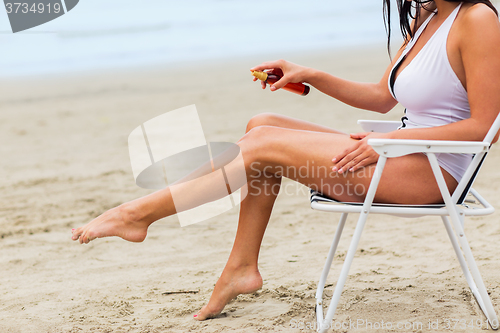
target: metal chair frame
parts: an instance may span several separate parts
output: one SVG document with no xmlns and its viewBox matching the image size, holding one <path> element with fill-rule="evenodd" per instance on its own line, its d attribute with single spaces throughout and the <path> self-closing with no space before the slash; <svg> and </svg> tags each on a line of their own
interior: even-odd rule
<svg viewBox="0 0 500 333">
<path fill-rule="evenodd" d="M 369 139 L 368 142 L 380 156 L 365 199 L 363 204 L 345 203 L 337 202 L 313 191 L 311 198 L 311 207 L 316 210 L 342 213 L 319 282 L 316 294 L 316 318 L 318 331 L 323 333 L 327 331 L 333 318 L 355 254 L 361 235 L 369 214 L 387 214 L 405 217 L 412 217 L 432 215 L 440 216 L 451 242 L 467 282 L 481 309 L 493 329 L 499 329 L 499 322 L 464 232 L 464 216 L 481 216 L 493 213 L 494 209 L 481 195 L 471 187 L 494 138 L 500 127 L 500 114 L 482 142 L 414 140 Z M 379 204 L 373 203 L 374 197 L 387 159 L 407 155 L 414 153 L 425 153 L 428 159 L 443 199 L 444 204 L 423 206 Z M 323 293 L 326 281 L 347 217 L 349 213 L 359 213 L 360 215 L 331 300 L 325 317 L 323 310 Z M 452 196 L 449 192 L 435 154 L 439 153 L 455 153 L 476 154 Z M 358 121 L 366 131 L 387 131 L 397 125 L 397 122 L 386 122 L 362 120 Z M 473 200 L 481 207 L 475 208 L 467 206 Z M 474 200 L 466 199 L 466 195 L 472 196 Z"/>
</svg>

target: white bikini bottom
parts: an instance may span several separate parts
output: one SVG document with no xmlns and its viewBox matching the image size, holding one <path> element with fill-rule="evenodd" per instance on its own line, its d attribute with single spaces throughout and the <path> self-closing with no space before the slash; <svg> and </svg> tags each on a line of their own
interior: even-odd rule
<svg viewBox="0 0 500 333">
<path fill-rule="evenodd" d="M 469 154 L 461 154 L 441 153 L 437 153 L 436 156 L 440 167 L 447 171 L 450 175 L 454 177 L 457 182 L 460 182 L 463 176 L 471 161 L 473 156 Z"/>
<path fill-rule="evenodd" d="M 448 172 L 457 182 L 460 182 L 465 172 L 472 160 L 473 156 L 470 154 L 462 154 L 440 153 L 436 153 L 437 160 L 441 168 Z M 397 129 L 402 130 L 410 128 L 420 128 L 417 126 L 408 126 L 402 118 L 403 126 Z"/>
</svg>

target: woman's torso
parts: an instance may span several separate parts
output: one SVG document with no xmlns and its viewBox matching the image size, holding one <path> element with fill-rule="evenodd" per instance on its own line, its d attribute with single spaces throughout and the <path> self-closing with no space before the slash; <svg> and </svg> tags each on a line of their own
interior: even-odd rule
<svg viewBox="0 0 500 333">
<path fill-rule="evenodd" d="M 406 108 L 405 114 L 401 128 L 416 128 L 440 126 L 465 119 L 470 118 L 470 108 L 466 90 L 463 85 L 464 78 L 460 79 L 450 63 L 450 58 L 453 58 L 454 66 L 462 77 L 461 64 L 457 64 L 457 54 L 453 51 L 452 57 L 449 56 L 450 47 L 452 50 L 456 45 L 448 43 L 450 31 L 461 8 L 461 3 L 453 11 L 437 28 L 433 34 L 428 31 L 423 40 L 419 40 L 429 23 L 435 17 L 435 13 L 430 14 L 415 33 L 414 37 L 409 42 L 392 69 L 389 78 L 389 89 L 394 98 Z M 465 155 L 449 156 L 442 154 L 441 158 L 442 166 L 459 181 L 470 161 L 470 156 Z"/>
</svg>

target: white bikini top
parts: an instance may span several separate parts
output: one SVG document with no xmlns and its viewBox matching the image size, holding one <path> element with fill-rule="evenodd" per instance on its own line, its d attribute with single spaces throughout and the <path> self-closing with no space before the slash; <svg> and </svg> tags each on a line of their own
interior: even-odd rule
<svg viewBox="0 0 500 333">
<path fill-rule="evenodd" d="M 470 118 L 470 108 L 467 93 L 451 66 L 449 62 L 446 48 L 448 35 L 452 25 L 462 5 L 461 3 L 449 16 L 409 64 L 401 72 L 395 80 L 395 74 L 402 61 L 415 44 L 425 28 L 436 12 L 432 13 L 428 19 L 422 24 L 408 44 L 392 69 L 389 78 L 389 89 L 393 97 L 406 108 L 406 116 L 402 118 L 403 123 L 401 127 L 410 128 L 439 126 L 465 119 Z"/>
</svg>

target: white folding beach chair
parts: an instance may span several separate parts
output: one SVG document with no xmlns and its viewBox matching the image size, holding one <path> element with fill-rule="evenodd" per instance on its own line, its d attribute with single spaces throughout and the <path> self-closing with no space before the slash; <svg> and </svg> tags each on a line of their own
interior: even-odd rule
<svg viewBox="0 0 500 333">
<path fill-rule="evenodd" d="M 446 141 L 414 140 L 370 139 L 367 141 L 380 156 L 365 199 L 363 203 L 350 203 L 338 202 L 326 197 L 315 191 L 311 191 L 311 207 L 316 210 L 342 213 L 341 217 L 334 236 L 318 286 L 316 294 L 316 309 L 317 327 L 319 332 L 325 332 L 329 327 L 334 316 L 358 243 L 369 213 L 386 214 L 408 217 L 415 217 L 429 215 L 435 215 L 441 217 L 467 282 L 481 309 L 493 329 L 498 329 L 499 325 L 498 319 L 464 233 L 464 216 L 480 216 L 493 213 L 494 208 L 471 187 L 490 148 L 491 143 L 500 127 L 500 114 L 482 142 Z M 387 159 L 407 155 L 413 153 L 426 153 L 442 196 L 444 204 L 430 205 L 397 205 L 372 203 Z M 349 213 L 360 213 L 359 219 L 329 306 L 325 317 L 323 310 L 323 293 L 326 281 L 347 217 Z M 474 154 L 472 161 L 453 194 L 450 195 L 436 157 L 435 153 L 459 153 Z M 361 120 L 357 122 L 367 131 L 387 132 L 396 129 L 400 122 L 390 122 Z"/>
</svg>

